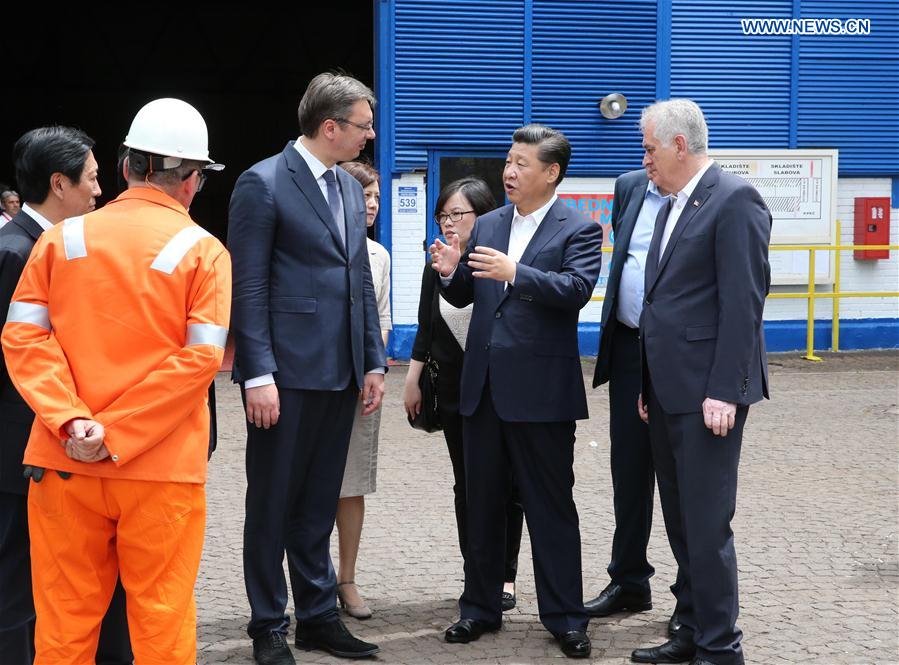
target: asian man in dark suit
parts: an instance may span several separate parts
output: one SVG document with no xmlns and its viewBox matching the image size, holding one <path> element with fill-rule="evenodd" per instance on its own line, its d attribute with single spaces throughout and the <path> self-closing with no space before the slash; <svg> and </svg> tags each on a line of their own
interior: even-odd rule
<svg viewBox="0 0 899 665">
<path fill-rule="evenodd" d="M 673 193 L 670 202 L 659 211 L 647 257 L 640 331 L 643 382 L 637 410 L 648 424 L 662 507 L 669 541 L 682 575 L 676 602 L 682 626 L 671 640 L 658 647 L 633 651 L 634 662 L 742 665 L 741 631 L 735 626 L 739 609 L 736 556 L 731 522 L 736 508 L 737 479 L 743 429 L 750 405 L 768 396 L 767 371 L 762 315 L 770 283 L 768 252 L 772 218 L 758 191 L 742 178 L 725 172 L 707 156 L 708 131 L 702 110 L 691 100 L 679 99 L 658 102 L 642 111 L 641 126 L 647 175 L 659 188 Z"/>
<path fill-rule="evenodd" d="M 24 202 L 20 211 L 0 231 L 0 321 L 5 321 L 14 291 L 35 243 L 43 232 L 67 218 L 82 215 L 94 209 L 101 192 L 98 181 L 98 165 L 92 151 L 94 141 L 80 130 L 55 125 L 31 130 L 18 139 L 13 150 L 17 180 Z M 35 610 L 33 605 L 30 549 L 27 515 L 27 496 L 29 484 L 22 462 L 34 415 L 11 381 L 4 359 L 0 357 L 0 541 L 0 655 L 4 664 L 27 665 L 34 659 Z M 133 660 L 126 616 L 124 589 L 119 581 L 101 627 L 96 660 L 101 665 L 123 665 Z M 27 475 L 39 483 L 44 470 L 28 467 Z"/>
<path fill-rule="evenodd" d="M 282 565 L 286 551 L 297 618 L 296 646 L 306 649 L 321 649 L 342 657 L 369 657 L 379 649 L 352 636 L 336 614 L 336 580 L 329 549 L 357 398 L 365 401 L 364 415 L 379 409 L 384 389 L 385 355 L 366 244 L 366 215 L 362 189 L 357 180 L 335 165 L 355 158 L 375 134 L 372 127 L 374 95 L 365 85 L 347 75 L 321 74 L 311 81 L 297 110 L 302 135 L 280 153 L 251 167 L 238 178 L 230 203 L 228 245 L 232 254 L 234 287 L 231 328 L 235 339 L 234 380 L 241 385 L 248 419 L 246 520 L 244 534 L 244 572 L 252 616 L 248 628 L 257 662 L 263 665 L 295 663 L 285 638 L 290 619 L 286 616 L 287 590 Z"/>
<path fill-rule="evenodd" d="M 571 657 L 588 657 L 592 647 L 586 632 L 589 619 L 583 607 L 579 522 L 572 495 L 575 422 L 588 417 L 577 332 L 579 312 L 590 299 L 600 271 L 602 228 L 590 219 L 567 208 L 554 193 L 566 170 L 572 148 L 563 133 L 535 123 L 515 131 L 502 178 L 510 204 L 477 219 L 464 258 L 456 240 L 449 246 L 437 241 L 431 247 L 432 267 L 440 273 L 444 297 L 457 308 L 474 303 L 463 364 L 460 401 L 467 490 L 468 552 L 465 562 L 465 588 L 460 601 L 461 618 L 444 633 L 448 642 L 469 642 L 501 627 L 506 475 L 509 467 L 521 497 L 531 537 L 539 613 L 542 623 L 556 637 L 564 654 Z"/>
<path fill-rule="evenodd" d="M 633 407 L 641 386 L 641 366 L 638 336 L 639 320 L 642 309 L 646 258 L 658 212 L 668 199 L 668 192 L 659 189 L 647 176 L 645 168 L 624 174 L 616 179 L 611 220 L 614 236 L 614 245 L 602 311 L 600 340 L 593 382 L 593 388 L 608 382 L 610 411 L 610 455 L 615 523 L 611 557 L 607 570 L 611 581 L 596 598 L 584 604 L 589 615 L 601 617 L 623 612 L 639 612 L 653 608 L 649 580 L 655 571 L 646 558 L 652 523 L 655 477 L 648 428 Z M 669 634 L 673 634 L 680 625 L 675 611 L 668 623 Z"/>
</svg>

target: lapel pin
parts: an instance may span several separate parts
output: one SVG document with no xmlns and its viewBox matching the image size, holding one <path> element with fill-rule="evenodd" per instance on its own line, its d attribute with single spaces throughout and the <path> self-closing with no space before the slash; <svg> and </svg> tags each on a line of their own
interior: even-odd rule
<svg viewBox="0 0 899 665">
<path fill-rule="evenodd" d="M 695 207 L 699 207 L 700 205 L 700 201 L 698 200 L 694 200 L 693 202 L 693 206 Z"/>
</svg>

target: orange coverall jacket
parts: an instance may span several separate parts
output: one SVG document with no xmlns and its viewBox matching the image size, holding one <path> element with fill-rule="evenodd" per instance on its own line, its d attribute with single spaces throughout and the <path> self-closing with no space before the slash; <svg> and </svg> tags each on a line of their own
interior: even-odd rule
<svg viewBox="0 0 899 665">
<path fill-rule="evenodd" d="M 23 463 L 97 477 L 200 483 L 206 479 L 209 420 L 206 392 L 222 362 L 230 314 L 231 290 L 231 258 L 221 243 L 191 220 L 185 207 L 159 190 L 132 187 L 100 210 L 64 222 L 41 234 L 15 291 L 1 338 L 10 378 L 36 415 Z M 102 424 L 110 457 L 94 464 L 69 459 L 60 441 L 68 437 L 62 427 L 73 418 L 90 418 Z"/>
</svg>

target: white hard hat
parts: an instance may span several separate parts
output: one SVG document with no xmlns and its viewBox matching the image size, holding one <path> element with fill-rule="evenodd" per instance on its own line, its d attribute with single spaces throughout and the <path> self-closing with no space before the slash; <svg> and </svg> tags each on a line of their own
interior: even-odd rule
<svg viewBox="0 0 899 665">
<path fill-rule="evenodd" d="M 135 150 L 171 158 L 163 160 L 164 168 L 175 168 L 185 159 L 209 162 L 208 169 L 221 170 L 224 166 L 213 162 L 209 156 L 207 126 L 201 114 L 191 105 L 181 100 L 172 98 L 162 98 L 150 102 L 140 109 L 133 120 L 123 145 Z"/>
</svg>

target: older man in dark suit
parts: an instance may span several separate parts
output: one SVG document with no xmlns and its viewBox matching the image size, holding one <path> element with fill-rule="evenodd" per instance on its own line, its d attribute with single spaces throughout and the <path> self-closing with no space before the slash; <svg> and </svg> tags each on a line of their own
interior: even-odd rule
<svg viewBox="0 0 899 665">
<path fill-rule="evenodd" d="M 759 193 L 742 178 L 723 172 L 707 155 L 708 130 L 701 109 L 690 100 L 674 99 L 645 108 L 641 120 L 646 171 L 657 187 L 673 193 L 670 202 L 659 211 L 647 257 L 640 334 L 644 381 L 637 409 L 648 423 L 663 512 L 670 544 L 682 574 L 677 596 L 682 627 L 671 640 L 658 647 L 633 651 L 634 662 L 742 665 L 744 658 L 736 621 L 739 610 L 736 555 L 730 523 L 736 508 L 737 476 L 743 429 L 750 405 L 768 396 L 762 314 L 771 279 L 767 255 L 772 218 Z"/>
<path fill-rule="evenodd" d="M 347 75 L 321 74 L 311 81 L 298 107 L 301 136 L 278 154 L 255 165 L 240 176 L 231 199 L 228 238 L 233 264 L 234 284 L 232 328 L 235 338 L 234 380 L 242 385 L 248 422 L 246 519 L 244 537 L 244 570 L 252 616 L 248 629 L 257 662 L 263 665 L 295 663 L 284 638 L 290 621 L 285 613 L 287 594 L 282 564 L 286 550 L 297 617 L 296 646 L 324 650 L 341 657 L 369 657 L 379 648 L 352 637 L 339 618 L 335 603 L 336 580 L 329 553 L 329 539 L 334 523 L 356 403 L 361 390 L 365 415 L 379 409 L 384 389 L 385 355 L 366 244 L 366 213 L 361 185 L 335 164 L 355 158 L 375 134 L 372 127 L 374 96 L 366 86 Z"/>
<path fill-rule="evenodd" d="M 633 407 L 641 386 L 641 366 L 638 328 L 643 305 L 645 266 L 656 218 L 660 209 L 667 204 L 669 193 L 650 181 L 644 168 L 621 175 L 615 183 L 611 222 L 614 234 L 614 247 L 602 311 L 601 335 L 592 387 L 609 382 L 610 426 L 610 460 L 614 499 L 615 529 L 608 571 L 611 581 L 597 597 L 584 604 L 590 616 L 602 617 L 624 612 L 640 612 L 653 608 L 649 580 L 655 571 L 646 558 L 652 523 L 655 478 L 648 428 Z M 672 635 L 679 626 L 676 611 L 669 621 L 668 630 Z"/>
<path fill-rule="evenodd" d="M 98 181 L 98 166 L 92 151 L 94 141 L 80 130 L 59 126 L 38 128 L 25 133 L 16 143 L 13 150 L 17 179 L 24 201 L 22 208 L 0 231 L 0 321 L 5 321 L 14 291 L 35 243 L 42 233 L 67 218 L 85 214 L 93 209 L 101 192 Z M 18 665 L 31 663 L 34 657 L 35 612 L 33 603 L 27 507 L 28 480 L 25 476 L 22 462 L 34 415 L 9 378 L 4 358 L 0 357 L 0 495 L 0 653 L 3 663 Z M 97 662 L 106 665 L 132 663 L 132 656 L 125 610 L 125 592 L 118 582 L 109 610 L 103 621 L 97 653 Z M 44 470 L 29 468 L 27 473 L 38 483 Z"/>
<path fill-rule="evenodd" d="M 441 274 L 445 299 L 458 308 L 474 302 L 463 364 L 460 401 L 467 490 L 468 552 L 465 562 L 465 589 L 460 601 L 461 619 L 446 631 L 447 642 L 469 642 L 501 626 L 500 594 L 503 582 L 505 479 L 509 467 L 520 493 L 532 541 L 537 598 L 541 622 L 555 636 L 567 657 L 588 657 L 592 647 L 586 631 L 589 620 L 583 606 L 579 522 L 572 495 L 575 420 L 588 418 L 577 336 L 578 311 L 589 301 L 600 271 L 602 228 L 588 218 L 567 208 L 554 193 L 567 168 L 572 148 L 562 133 L 541 125 L 528 125 L 515 131 L 502 178 L 511 204 L 478 218 L 462 262 L 457 237 L 451 247 L 438 241 L 431 247 L 432 267 Z"/>
</svg>

